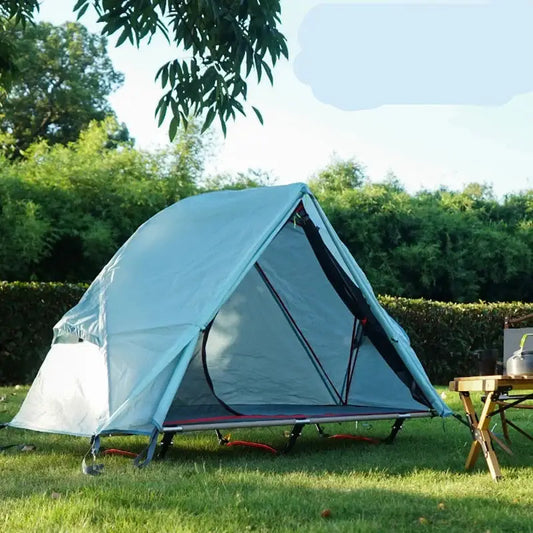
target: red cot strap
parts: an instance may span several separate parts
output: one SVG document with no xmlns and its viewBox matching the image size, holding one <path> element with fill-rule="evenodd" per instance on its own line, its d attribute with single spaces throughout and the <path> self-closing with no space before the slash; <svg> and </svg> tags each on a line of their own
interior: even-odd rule
<svg viewBox="0 0 533 533">
<path fill-rule="evenodd" d="M 374 444 L 380 444 L 381 442 L 380 440 L 368 437 L 348 434 L 337 434 L 329 437 L 331 439 L 343 439 L 356 440 L 368 442 Z"/>
<path fill-rule="evenodd" d="M 262 449 L 269 452 L 273 454 L 277 454 L 279 452 L 274 448 L 265 444 L 245 441 L 236 440 L 234 441 L 230 441 L 225 444 L 225 446 L 244 446 Z"/>
<path fill-rule="evenodd" d="M 138 454 L 129 451 L 116 449 L 107 449 L 103 451 L 104 456 L 105 455 L 118 455 L 127 457 L 136 458 Z"/>
</svg>

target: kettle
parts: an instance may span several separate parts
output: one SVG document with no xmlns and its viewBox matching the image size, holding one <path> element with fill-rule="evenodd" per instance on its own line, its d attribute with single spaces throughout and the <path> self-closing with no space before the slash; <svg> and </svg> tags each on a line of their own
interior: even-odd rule
<svg viewBox="0 0 533 533">
<path fill-rule="evenodd" d="M 512 356 L 506 361 L 506 374 L 512 376 L 533 375 L 533 350 L 524 351 L 524 345 L 528 336 L 533 337 L 533 334 L 529 333 L 522 336 L 518 350 L 514 352 Z"/>
</svg>

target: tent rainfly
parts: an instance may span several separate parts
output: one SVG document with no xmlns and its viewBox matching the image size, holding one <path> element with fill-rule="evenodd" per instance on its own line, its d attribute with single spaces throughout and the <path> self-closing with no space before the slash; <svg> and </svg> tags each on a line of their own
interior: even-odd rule
<svg viewBox="0 0 533 533">
<path fill-rule="evenodd" d="M 387 418 L 402 422 L 406 418 L 451 414 L 432 386 L 404 331 L 380 306 L 364 274 L 337 235 L 314 197 L 304 183 L 235 191 L 220 191 L 187 198 L 161 211 L 141 226 L 110 260 L 79 301 L 55 326 L 52 346 L 22 406 L 8 426 L 33 430 L 91 437 L 94 442 L 104 435 L 122 433 L 152 435 L 146 454 L 150 460 L 158 435 L 164 432 L 163 442 L 176 432 L 233 427 L 292 424 L 301 429 L 305 424 Z"/>
</svg>

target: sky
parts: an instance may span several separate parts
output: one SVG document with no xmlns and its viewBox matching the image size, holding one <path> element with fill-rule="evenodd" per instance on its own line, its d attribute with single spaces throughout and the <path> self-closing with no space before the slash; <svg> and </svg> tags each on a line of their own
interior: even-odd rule
<svg viewBox="0 0 533 533">
<path fill-rule="evenodd" d="M 472 181 L 491 185 L 497 196 L 533 188 L 533 71 L 531 67 L 533 0 L 412 0 L 408 2 L 393 0 L 282 0 L 282 32 L 286 36 L 290 57 L 274 67 L 274 84 L 249 82 L 248 103 L 259 108 L 264 118 L 263 127 L 252 112 L 230 124 L 225 140 L 215 125 L 214 148 L 206 168 L 209 173 L 240 172 L 252 168 L 269 172 L 280 184 L 306 180 L 336 157 L 354 158 L 366 167 L 369 178 L 378 182 L 392 171 L 410 192 L 442 186 L 458 190 Z M 114 37 L 109 40 L 109 53 L 115 69 L 125 74 L 125 85 L 109 98 L 119 120 L 125 122 L 140 148 L 151 149 L 169 143 L 166 128 L 158 128 L 153 112 L 163 91 L 153 79 L 160 65 L 176 56 L 177 50 L 158 38 L 139 49 L 127 44 L 114 48 Z M 42 0 L 39 18 L 57 24 L 74 19 L 71 10 L 75 0 Z M 99 31 L 95 16 L 89 12 L 80 20 L 93 32 Z"/>
</svg>

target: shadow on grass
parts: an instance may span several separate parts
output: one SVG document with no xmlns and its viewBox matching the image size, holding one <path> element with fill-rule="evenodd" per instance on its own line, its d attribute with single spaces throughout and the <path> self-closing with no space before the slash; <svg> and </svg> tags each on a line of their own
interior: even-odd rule
<svg viewBox="0 0 533 533">
<path fill-rule="evenodd" d="M 228 474 L 224 469 L 213 472 L 200 467 L 194 474 L 172 476 L 174 469 L 157 469 L 150 475 L 138 475 L 133 482 L 122 477 L 93 479 L 89 482 L 57 487 L 60 495 L 55 501 L 48 495 L 32 499 L 22 495 L 7 502 L 10 507 L 39 505 L 40 526 L 49 531 L 60 525 L 63 531 L 89 526 L 104 531 L 114 524 L 113 531 L 124 531 L 130 526 L 152 531 L 162 528 L 173 531 L 407 531 L 426 528 L 450 531 L 529 531 L 531 520 L 530 501 L 523 497 L 499 503 L 491 492 L 486 496 L 443 493 L 426 495 L 411 486 L 403 490 L 398 482 L 391 489 L 376 478 L 361 484 L 345 481 L 343 487 L 330 486 L 337 480 L 282 475 L 265 476 L 263 472 L 252 470 L 243 475 Z M 320 516 L 326 508 L 331 514 L 326 518 Z"/>
</svg>

